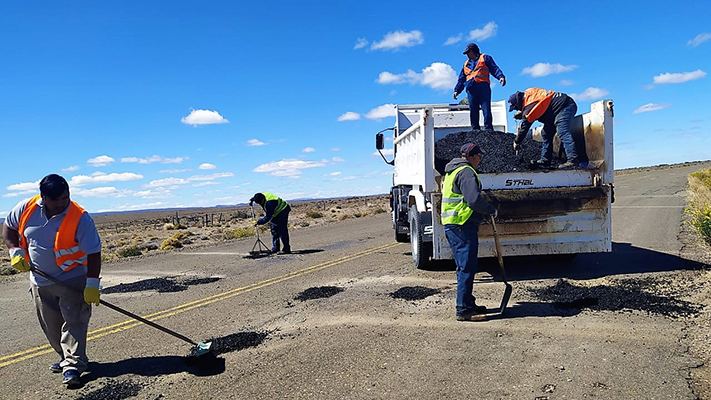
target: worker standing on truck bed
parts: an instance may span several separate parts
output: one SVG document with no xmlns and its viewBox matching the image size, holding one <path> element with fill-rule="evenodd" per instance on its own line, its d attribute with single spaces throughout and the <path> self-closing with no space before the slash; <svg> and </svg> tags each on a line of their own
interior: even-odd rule
<svg viewBox="0 0 711 400">
<path fill-rule="evenodd" d="M 501 70 L 496 64 L 490 55 L 480 53 L 479 47 L 474 43 L 469 43 L 463 52 L 468 58 L 463 67 L 459 75 L 458 81 L 454 89 L 453 98 L 456 100 L 459 94 L 466 88 L 470 111 L 470 121 L 473 130 L 480 130 L 479 117 L 479 110 L 482 110 L 484 121 L 484 130 L 493 131 L 491 108 L 491 90 L 489 78 L 490 74 L 500 81 L 502 86 L 505 86 L 506 82 L 505 76 Z"/>
<path fill-rule="evenodd" d="M 260 205 L 263 209 L 266 215 L 255 222 L 254 225 L 261 225 L 270 222 L 273 246 L 271 250 L 271 253 L 290 254 L 291 250 L 288 231 L 288 216 L 291 208 L 287 202 L 276 195 L 266 192 L 261 192 L 254 195 L 249 201 L 251 207 L 253 202 Z M 283 247 L 280 253 L 280 239 Z"/>
<path fill-rule="evenodd" d="M 474 276 L 478 269 L 478 230 L 485 215 L 497 215 L 497 209 L 481 196 L 482 186 L 475 169 L 479 164 L 484 152 L 479 146 L 473 143 L 467 143 L 461 147 L 461 158 L 455 158 L 446 165 L 445 170 L 446 174 L 442 184 L 441 220 L 457 267 L 456 319 L 460 321 L 484 320 L 487 307 L 476 305 L 473 293 L 473 282 Z"/>
<path fill-rule="evenodd" d="M 39 183 L 40 194 L 17 204 L 6 217 L 3 226 L 3 239 L 9 249 L 12 267 L 23 272 L 30 271 L 31 291 L 40 325 L 51 347 L 60 356 L 60 361 L 51 365 L 49 369 L 56 373 L 63 372 L 62 382 L 69 387 L 81 385 L 80 375 L 87 369 L 88 360 L 86 352 L 88 324 L 92 313 L 91 304 L 100 305 L 99 287 L 101 264 L 101 242 L 93 220 L 87 212 L 70 199 L 69 186 L 64 178 L 54 173 L 43 178 Z M 63 283 L 59 284 L 45 278 L 45 274 Z"/>
<path fill-rule="evenodd" d="M 574 100 L 564 93 L 536 88 L 530 88 L 522 92 L 518 91 L 510 96 L 508 100 L 510 112 L 514 110 L 521 111 L 515 114 L 514 119 L 522 119 L 517 131 L 516 137 L 513 144 L 515 152 L 519 150 L 533 122 L 537 120 L 543 124 L 542 136 L 543 140 L 540 160 L 531 160 L 531 168 L 550 168 L 553 150 L 553 139 L 556 132 L 560 139 L 566 155 L 566 162 L 558 166 L 558 168 L 569 168 L 586 167 L 586 163 L 581 164 L 577 153 L 575 141 L 571 128 L 571 122 L 577 111 L 577 106 Z"/>
</svg>

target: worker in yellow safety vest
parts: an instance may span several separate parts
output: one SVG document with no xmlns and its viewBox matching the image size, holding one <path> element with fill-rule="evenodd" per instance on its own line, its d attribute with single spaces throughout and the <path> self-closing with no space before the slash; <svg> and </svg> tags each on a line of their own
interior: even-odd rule
<svg viewBox="0 0 711 400">
<path fill-rule="evenodd" d="M 272 237 L 273 244 L 271 253 L 290 254 L 291 250 L 288 229 L 288 216 L 291 209 L 290 205 L 283 199 L 269 192 L 261 192 L 255 194 L 250 200 L 250 206 L 255 203 L 259 204 L 265 212 L 265 216 L 254 222 L 255 226 L 265 224 L 269 221 Z M 280 240 L 283 245 L 280 252 Z"/>
</svg>

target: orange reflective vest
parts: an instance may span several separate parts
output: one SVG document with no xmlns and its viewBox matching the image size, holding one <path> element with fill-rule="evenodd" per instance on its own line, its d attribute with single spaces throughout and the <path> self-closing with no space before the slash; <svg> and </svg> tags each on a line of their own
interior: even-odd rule
<svg viewBox="0 0 711 400">
<path fill-rule="evenodd" d="M 468 67 L 469 59 L 464 64 L 463 71 L 466 76 L 466 80 L 474 79 L 475 82 L 490 82 L 489 77 L 489 70 L 485 62 L 485 54 L 481 54 L 473 70 Z"/>
<path fill-rule="evenodd" d="M 522 109 L 526 110 L 526 106 L 536 103 L 530 111 L 525 116 L 528 121 L 532 123 L 540 117 L 547 109 L 550 104 L 552 98 L 556 92 L 554 91 L 550 91 L 538 88 L 530 88 L 525 90 Z"/>
<path fill-rule="evenodd" d="M 78 225 L 82 216 L 86 211 L 72 200 L 62 221 L 55 237 L 54 250 L 57 265 L 64 271 L 68 271 L 79 265 L 87 265 L 87 255 L 79 249 L 75 236 Z M 42 196 L 38 195 L 30 199 L 26 205 L 20 219 L 19 226 L 20 246 L 22 247 L 29 259 L 28 242 L 24 234 L 25 227 L 30 217 L 38 207 L 38 202 Z"/>
</svg>

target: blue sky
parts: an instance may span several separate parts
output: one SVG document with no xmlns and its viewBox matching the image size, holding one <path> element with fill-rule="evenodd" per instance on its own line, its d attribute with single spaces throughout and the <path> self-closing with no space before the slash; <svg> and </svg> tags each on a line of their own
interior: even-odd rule
<svg viewBox="0 0 711 400">
<path fill-rule="evenodd" d="M 388 193 L 391 182 L 391 170 L 374 151 L 374 133 L 394 124 L 391 104 L 452 103 L 452 90 L 464 59 L 461 51 L 470 40 L 492 56 L 508 78 L 506 88 L 492 83 L 492 100 L 504 100 L 514 91 L 534 87 L 563 91 L 577 99 L 579 113 L 589 111 L 590 103 L 606 97 L 615 101 L 615 168 L 711 159 L 708 98 L 711 87 L 711 2 L 613 1 L 580 2 L 540 1 L 536 5 L 421 2 L 416 1 L 268 2 L 201 1 L 126 1 L 121 2 L 57 1 L 5 2 L 0 17 L 0 133 L 3 137 L 5 166 L 0 178 L 0 217 L 6 214 L 17 202 L 38 192 L 38 180 L 50 173 L 62 174 L 70 183 L 72 198 L 91 212 L 177 207 L 202 207 L 246 202 L 254 192 L 269 191 L 286 198 L 353 196 Z"/>
</svg>

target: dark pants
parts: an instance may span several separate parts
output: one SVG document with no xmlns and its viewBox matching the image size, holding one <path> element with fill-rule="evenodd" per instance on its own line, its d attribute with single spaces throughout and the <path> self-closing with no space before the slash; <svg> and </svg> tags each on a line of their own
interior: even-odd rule
<svg viewBox="0 0 711 400">
<path fill-rule="evenodd" d="M 478 268 L 478 225 L 473 222 L 471 217 L 467 222 L 462 225 L 445 225 L 444 230 L 452 251 L 456 265 L 457 279 L 456 315 L 462 315 L 472 310 L 475 305 L 475 298 L 473 295 L 473 280 Z"/>
<path fill-rule="evenodd" d="M 288 216 L 291 209 L 289 205 L 287 208 L 283 210 L 273 217 L 270 223 L 270 227 L 271 231 L 273 244 L 272 251 L 276 252 L 280 250 L 280 239 L 283 246 L 283 251 L 291 251 L 290 247 L 288 229 Z"/>
<path fill-rule="evenodd" d="M 571 101 L 572 102 L 555 115 L 554 125 L 549 124 L 545 125 L 542 131 L 542 135 L 543 143 L 541 153 L 541 160 L 545 162 L 551 162 L 553 147 L 552 143 L 554 135 L 557 133 L 560 139 L 566 154 L 566 160 L 575 163 L 579 162 L 575 142 L 572 134 L 571 125 L 573 118 L 577 112 L 577 106 L 575 102 Z"/>
<path fill-rule="evenodd" d="M 484 120 L 484 130 L 493 130 L 491 110 L 491 90 L 489 82 L 481 82 L 479 83 L 472 83 L 467 90 L 467 93 L 470 110 L 470 122 L 473 130 L 480 130 L 479 115 L 479 111 L 481 108 Z"/>
</svg>

